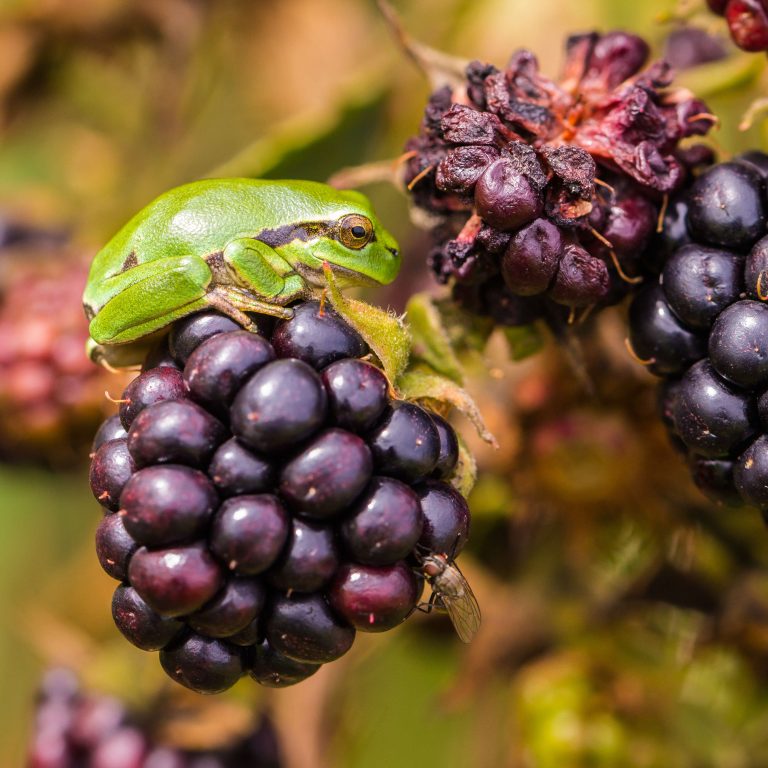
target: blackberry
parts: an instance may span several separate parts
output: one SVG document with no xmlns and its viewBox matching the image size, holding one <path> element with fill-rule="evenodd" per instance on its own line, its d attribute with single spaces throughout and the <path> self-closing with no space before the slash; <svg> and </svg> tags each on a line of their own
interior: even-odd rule
<svg viewBox="0 0 768 768">
<path fill-rule="evenodd" d="M 427 213 L 435 243 L 428 262 L 439 282 L 452 284 L 453 298 L 468 311 L 487 316 L 503 325 L 527 324 L 541 317 L 553 323 L 553 303 L 571 310 L 614 303 L 629 291 L 635 277 L 654 272 L 655 226 L 670 197 L 690 183 L 692 169 L 711 160 L 708 152 L 696 147 L 680 148 L 681 139 L 706 134 L 714 120 L 703 103 L 683 89 L 672 88 L 669 66 L 662 61 L 646 66 L 649 48 L 641 38 L 622 32 L 580 34 L 567 40 L 563 77 L 556 81 L 541 75 L 535 55 L 523 49 L 514 53 L 503 70 L 477 61 L 468 64 L 463 78 L 432 93 L 418 134 L 405 144 L 405 181 L 415 208 Z M 742 208 L 756 227 L 761 222 L 761 206 L 745 197 Z M 752 170 L 743 165 L 744 184 L 748 186 Z M 522 298 L 540 298 L 535 304 Z"/>
<path fill-rule="evenodd" d="M 630 340 L 634 350 L 651 372 L 665 379 L 660 400 L 662 413 L 670 437 L 684 448 L 695 484 L 711 499 L 727 506 L 741 502 L 768 510 L 768 461 L 768 395 L 768 311 L 762 286 L 768 272 L 764 169 L 768 167 L 768 155 L 753 151 L 705 171 L 692 186 L 683 204 L 685 223 L 692 239 L 675 250 L 669 258 L 656 285 L 649 286 L 636 297 L 630 309 Z"/>
<path fill-rule="evenodd" d="M 734 43 L 745 51 L 756 52 L 768 50 L 768 8 L 762 0 L 708 0 L 709 9 L 719 15 L 725 17 L 730 35 Z"/>
<path fill-rule="evenodd" d="M 82 688 L 75 674 L 65 669 L 52 669 L 46 673 L 39 688 L 25 765 L 31 768 L 79 768 L 84 765 L 93 768 L 187 768 L 198 767 L 239 768 L 250 766 L 278 768 L 283 764 L 278 740 L 272 722 L 263 714 L 254 721 L 245 733 L 231 738 L 219 746 L 203 750 L 196 747 L 185 747 L 177 738 L 172 744 L 160 740 L 165 719 L 171 724 L 179 712 L 168 695 L 159 692 L 137 710 L 131 709 L 119 699 Z M 259 681 L 266 685 L 279 686 L 287 681 L 296 682 L 318 668 L 278 658 L 267 650 L 265 667 L 269 670 Z M 213 668 L 217 666 L 219 679 L 226 677 L 225 666 L 210 648 L 217 648 L 212 640 L 207 655 L 209 662 L 207 684 L 214 679 Z M 183 644 L 174 651 L 168 651 L 163 657 L 178 662 L 173 674 L 184 673 Z M 271 671 L 280 668 L 279 674 Z"/>
<path fill-rule="evenodd" d="M 167 347 L 151 358 L 168 364 L 145 369 L 127 388 L 121 404 L 122 422 L 108 421 L 100 432 L 91 470 L 92 490 L 107 511 L 97 531 L 97 553 L 105 571 L 121 582 L 113 596 L 114 623 L 134 646 L 159 652 L 163 668 L 175 681 L 204 694 L 224 690 L 245 674 L 267 686 L 286 686 L 300 681 L 349 650 L 358 631 L 380 632 L 396 626 L 415 610 L 424 584 L 416 553 L 429 550 L 453 557 L 466 544 L 470 515 L 464 498 L 449 484 L 459 461 L 459 443 L 449 422 L 413 403 L 393 400 L 385 374 L 362 358 L 370 353 L 363 339 L 333 309 L 308 301 L 296 307 L 293 319 L 277 323 L 271 337 L 236 329 L 210 311 L 186 318 L 171 330 Z"/>
</svg>

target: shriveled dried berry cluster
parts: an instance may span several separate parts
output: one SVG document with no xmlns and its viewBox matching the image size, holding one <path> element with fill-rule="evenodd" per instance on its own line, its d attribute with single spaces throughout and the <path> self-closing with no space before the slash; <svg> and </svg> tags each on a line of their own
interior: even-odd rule
<svg viewBox="0 0 768 768">
<path fill-rule="evenodd" d="M 106 422 L 97 437 L 91 468 L 91 490 L 107 511 L 96 533 L 98 557 L 108 574 L 122 582 L 114 594 L 113 617 L 127 639 L 144 650 L 160 650 L 161 665 L 173 679 L 201 693 L 227 689 L 246 672 L 263 685 L 282 686 L 300 681 L 350 649 L 356 630 L 378 632 L 394 628 L 414 610 L 424 585 L 410 558 L 417 544 L 431 552 L 459 553 L 468 536 L 469 512 L 464 498 L 447 482 L 458 461 L 458 439 L 446 421 L 416 405 L 390 399 L 387 379 L 378 368 L 362 359 L 369 351 L 361 337 L 330 309 L 310 301 L 296 307 L 293 319 L 280 322 L 269 336 L 242 330 L 224 316 L 204 312 L 180 322 L 171 330 L 167 352 L 159 350 L 147 369 L 125 389 L 119 415 Z"/>
<path fill-rule="evenodd" d="M 688 237 L 666 262 L 658 282 L 640 291 L 630 307 L 630 340 L 636 355 L 643 360 L 651 372 L 665 379 L 661 387 L 660 407 L 670 434 L 687 454 L 694 480 L 711 499 L 728 504 L 743 502 L 768 511 L 768 303 L 768 203 L 766 199 L 768 155 L 752 151 L 731 161 L 711 167 L 695 181 L 684 204 Z"/>
<path fill-rule="evenodd" d="M 678 143 L 686 137 L 705 134 L 714 122 L 705 105 L 685 90 L 670 88 L 670 69 L 663 61 L 644 68 L 649 46 L 638 36 L 617 32 L 604 35 L 586 34 L 569 38 L 564 74 L 557 82 L 540 74 L 535 56 L 525 49 L 515 53 L 504 70 L 475 61 L 468 65 L 464 85 L 454 88 L 446 86 L 431 95 L 419 133 L 406 144 L 406 178 L 415 206 L 428 214 L 437 244 L 429 258 L 438 281 L 454 283 L 454 296 L 467 308 L 508 325 L 523 324 L 552 313 L 559 306 L 574 309 L 610 302 L 627 293 L 628 276 L 642 271 L 641 255 L 655 230 L 664 198 L 684 186 L 692 166 L 710 161 L 711 153 L 702 146 L 682 150 Z"/>
<path fill-rule="evenodd" d="M 764 0 L 707 0 L 708 7 L 718 15 L 723 16 L 726 20 L 730 35 L 734 43 L 745 51 L 756 52 L 768 50 L 768 2 Z"/>
<path fill-rule="evenodd" d="M 143 768 L 192 768 L 202 766 L 206 768 L 279 768 L 282 763 L 276 734 L 272 725 L 266 718 L 247 736 L 224 748 L 205 750 L 186 750 L 162 744 L 153 736 L 158 722 L 147 713 L 133 717 L 120 699 L 82 690 L 74 673 L 64 669 L 54 669 L 47 673 L 40 687 L 26 765 L 30 768 Z"/>
</svg>

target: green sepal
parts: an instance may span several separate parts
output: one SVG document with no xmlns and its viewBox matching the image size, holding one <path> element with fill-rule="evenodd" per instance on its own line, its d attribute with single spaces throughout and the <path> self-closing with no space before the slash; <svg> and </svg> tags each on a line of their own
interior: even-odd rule
<svg viewBox="0 0 768 768">
<path fill-rule="evenodd" d="M 398 381 L 398 387 L 403 398 L 410 400 L 433 401 L 439 404 L 446 404 L 454 407 L 466 416 L 472 422 L 481 438 L 494 447 L 499 447 L 496 439 L 487 428 L 476 404 L 470 395 L 454 381 L 425 367 L 416 367 L 403 374 Z"/>
<path fill-rule="evenodd" d="M 406 307 L 406 315 L 412 336 L 412 356 L 424 361 L 436 371 L 459 384 L 463 384 L 464 378 L 463 367 L 455 352 L 438 308 L 429 294 L 419 293 L 412 296 Z"/>
<path fill-rule="evenodd" d="M 502 331 L 507 341 L 511 359 L 515 361 L 519 361 L 538 353 L 543 347 L 545 343 L 545 339 L 539 326 L 534 324 L 523 326 L 503 327 Z"/>
<path fill-rule="evenodd" d="M 330 302 L 335 310 L 361 335 L 379 360 L 386 375 L 393 386 L 397 387 L 398 380 L 408 364 L 411 350 L 411 336 L 403 319 L 392 313 L 356 300 L 347 298 L 342 295 L 335 281 L 331 268 L 325 263 L 324 272 L 327 283 Z"/>
<path fill-rule="evenodd" d="M 459 448 L 457 464 L 448 482 L 466 499 L 474 486 L 477 478 L 477 464 L 473 454 L 468 447 L 461 435 L 457 432 L 456 434 Z"/>
</svg>

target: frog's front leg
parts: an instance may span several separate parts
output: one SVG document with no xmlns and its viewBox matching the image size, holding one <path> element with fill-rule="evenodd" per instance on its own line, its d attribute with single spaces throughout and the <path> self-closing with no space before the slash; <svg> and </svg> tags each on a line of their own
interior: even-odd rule
<svg viewBox="0 0 768 768">
<path fill-rule="evenodd" d="M 221 256 L 225 267 L 235 280 L 236 285 L 226 285 L 224 281 L 220 281 L 216 291 L 244 311 L 251 311 L 283 317 L 292 317 L 292 311 L 284 308 L 284 304 L 311 293 L 302 277 L 296 272 L 291 264 L 283 259 L 274 249 L 259 241 L 251 238 L 241 238 L 228 243 Z"/>
</svg>

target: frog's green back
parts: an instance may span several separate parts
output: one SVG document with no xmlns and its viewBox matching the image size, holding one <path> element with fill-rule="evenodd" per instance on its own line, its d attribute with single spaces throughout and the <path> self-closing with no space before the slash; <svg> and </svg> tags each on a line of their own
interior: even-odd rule
<svg viewBox="0 0 768 768">
<path fill-rule="evenodd" d="M 127 264 L 143 263 L 168 256 L 193 255 L 203 256 L 222 250 L 229 241 L 238 237 L 253 236 L 266 229 L 274 229 L 301 222 L 336 219 L 346 213 L 357 212 L 373 217 L 369 204 L 364 196 L 354 192 L 336 190 L 324 184 L 307 181 L 274 181 L 243 179 L 216 179 L 193 182 L 168 191 L 140 211 L 118 232 L 96 256 L 92 265 L 84 299 L 93 309 L 102 306 L 111 296 L 103 291 L 103 281 L 125 269 Z"/>
</svg>

